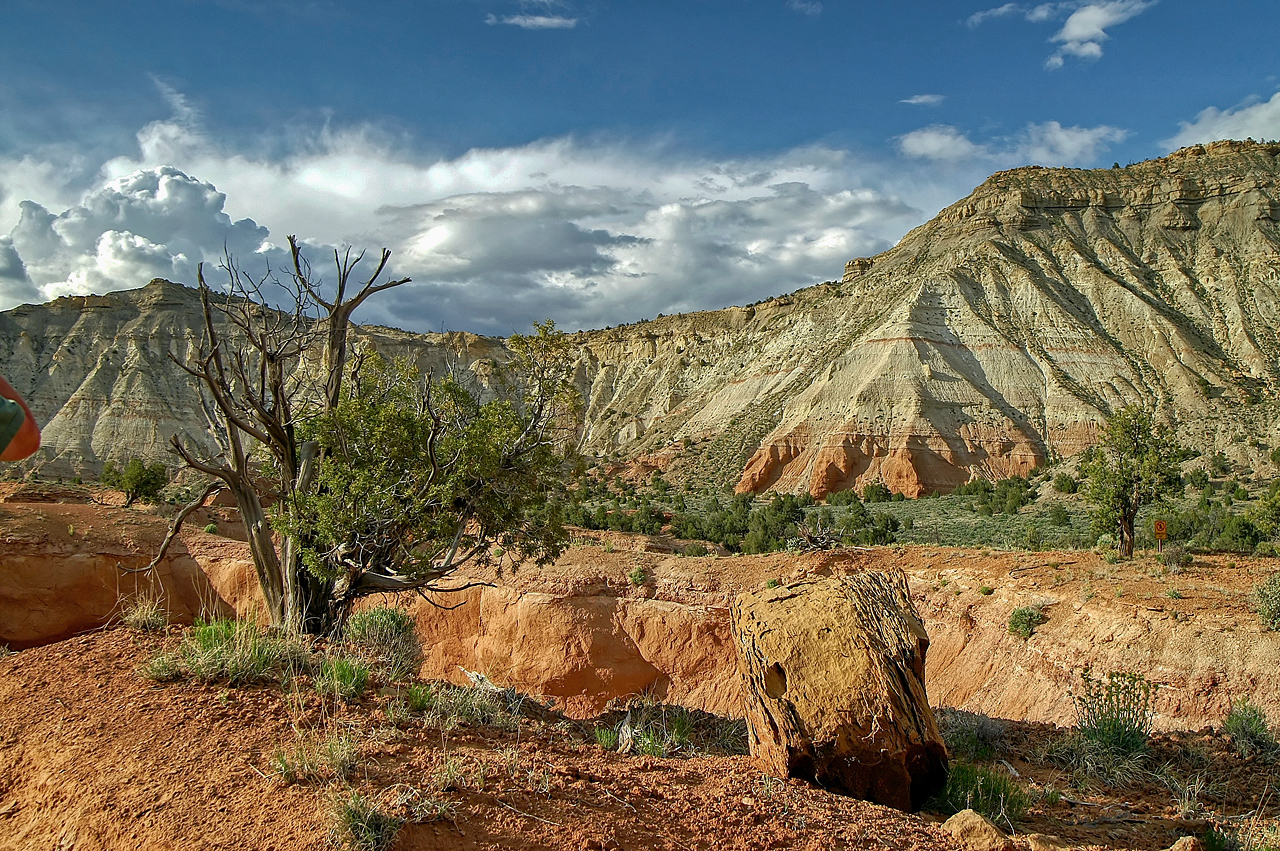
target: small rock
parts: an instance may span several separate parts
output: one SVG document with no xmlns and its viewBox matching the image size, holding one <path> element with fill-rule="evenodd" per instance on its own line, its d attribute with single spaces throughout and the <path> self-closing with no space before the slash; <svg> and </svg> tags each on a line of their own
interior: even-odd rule
<svg viewBox="0 0 1280 851">
<path fill-rule="evenodd" d="M 1030 851 L 1056 851 L 1070 847 L 1068 843 L 1059 837 L 1037 833 L 1022 835 L 1022 839 L 1027 842 Z"/>
<path fill-rule="evenodd" d="M 1175 842 L 1167 851 L 1205 851 L 1204 845 L 1199 838 L 1192 836 L 1184 836 Z"/>
<path fill-rule="evenodd" d="M 966 851 L 1013 851 L 1014 845 L 1008 836 L 985 817 L 973 810 L 967 809 L 952 816 L 943 824 L 943 828 L 953 835 Z"/>
</svg>

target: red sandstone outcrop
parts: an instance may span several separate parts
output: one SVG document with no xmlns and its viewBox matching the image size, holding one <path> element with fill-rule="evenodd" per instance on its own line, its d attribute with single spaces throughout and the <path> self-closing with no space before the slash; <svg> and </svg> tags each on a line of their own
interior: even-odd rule
<svg viewBox="0 0 1280 851">
<path fill-rule="evenodd" d="M 1275 559 L 1228 557 L 1201 559 L 1172 586 L 1183 589 L 1176 600 L 1165 595 L 1174 580 L 1151 573 L 1152 564 L 1107 565 L 1094 553 L 990 553 L 925 546 L 814 554 L 692 558 L 622 549 L 620 534 L 613 552 L 599 546 L 575 546 L 551 567 L 487 577 L 498 585 L 437 598 L 449 611 L 416 600 L 410 605 L 425 645 L 423 676 L 463 681 L 458 666 L 488 674 L 496 683 L 550 698 L 575 716 L 592 716 L 614 698 L 645 690 L 674 703 L 741 718 L 744 708 L 728 611 L 735 595 L 772 579 L 789 580 L 895 567 L 908 572 L 913 601 L 931 636 L 926 681 L 932 702 L 1002 717 L 1067 724 L 1075 720 L 1069 692 L 1082 668 L 1142 672 L 1158 685 L 1156 727 L 1188 729 L 1219 725 L 1233 703 L 1245 697 L 1273 715 L 1280 711 L 1280 633 L 1265 630 L 1249 606 L 1249 590 L 1277 569 Z M 245 544 L 190 529 L 155 587 L 115 568 L 147 564 L 166 529 L 162 520 L 145 512 L 82 504 L 0 504 L 0 644 L 25 647 L 98 626 L 118 614 L 120 601 L 149 588 L 162 589 L 175 621 L 210 608 L 247 615 L 262 608 Z M 1027 642 L 1008 633 L 1009 612 L 1023 605 L 1043 605 L 1050 617 Z M 639 565 L 651 579 L 638 589 L 626 577 Z"/>
<path fill-rule="evenodd" d="M 744 692 L 751 753 L 773 777 L 799 777 L 844 794 L 911 812 L 944 787 L 947 776 L 947 753 L 925 693 L 925 660 L 929 639 L 913 608 L 903 574 L 865 571 L 841 577 L 807 579 L 740 596 L 733 605 L 731 620 Z"/>
<path fill-rule="evenodd" d="M 175 623 L 189 623 L 202 613 L 229 613 L 233 610 L 197 562 L 179 544 L 153 573 L 135 573 L 149 563 L 163 535 L 164 525 L 157 518 L 137 512 L 95 505 L 37 504 L 7 501 L 0 505 L 0 643 L 18 649 L 45 644 L 102 626 L 119 618 L 124 607 L 139 598 L 157 599 Z"/>
</svg>

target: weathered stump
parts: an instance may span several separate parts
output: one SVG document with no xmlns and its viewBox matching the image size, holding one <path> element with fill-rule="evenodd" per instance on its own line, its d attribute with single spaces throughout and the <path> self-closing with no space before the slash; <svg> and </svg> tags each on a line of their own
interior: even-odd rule
<svg viewBox="0 0 1280 851">
<path fill-rule="evenodd" d="M 743 682 L 751 753 L 775 776 L 804 778 L 839 793 L 913 812 L 944 785 L 948 772 L 945 746 L 928 703 L 923 677 L 928 635 L 911 602 L 903 574 L 896 572 L 864 572 L 844 577 L 805 579 L 785 586 L 741 595 L 734 603 L 731 620 Z"/>
</svg>

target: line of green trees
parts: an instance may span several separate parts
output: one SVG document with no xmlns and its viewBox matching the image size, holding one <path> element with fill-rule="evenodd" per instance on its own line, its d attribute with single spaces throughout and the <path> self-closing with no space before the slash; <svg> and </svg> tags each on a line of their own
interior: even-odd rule
<svg viewBox="0 0 1280 851">
<path fill-rule="evenodd" d="M 816 507 L 811 495 L 775 494 L 766 502 L 761 503 L 748 494 L 736 494 L 724 504 L 716 495 L 694 500 L 697 504 L 691 507 L 683 495 L 674 499 L 678 508 L 667 514 L 643 494 L 634 509 L 625 509 L 616 497 L 589 508 L 583 497 L 599 491 L 586 490 L 566 509 L 564 519 L 568 524 L 590 529 L 656 534 L 667 524 L 676 538 L 716 543 L 735 553 L 756 554 L 783 550 L 796 544 L 804 537 L 796 525 L 807 523 L 807 510 Z M 846 507 L 838 521 L 829 508 L 819 509 L 813 519 L 815 527 L 841 543 L 863 545 L 892 543 L 899 526 L 897 519 L 887 513 L 868 511 L 857 495 L 842 497 L 839 504 Z"/>
</svg>

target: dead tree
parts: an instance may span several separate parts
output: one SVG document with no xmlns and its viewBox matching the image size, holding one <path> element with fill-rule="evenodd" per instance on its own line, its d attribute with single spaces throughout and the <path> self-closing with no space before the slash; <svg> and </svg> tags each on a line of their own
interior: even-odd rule
<svg viewBox="0 0 1280 851">
<path fill-rule="evenodd" d="M 299 440 L 299 418 L 329 411 L 339 403 L 347 358 L 347 337 L 352 313 L 371 295 L 409 282 L 409 277 L 379 282 L 391 255 L 385 248 L 373 273 L 353 288 L 351 279 L 365 255 L 334 251 L 336 290 L 331 300 L 324 298 L 294 235 L 289 237 L 293 269 L 283 282 L 269 270 L 259 278 L 246 274 L 228 254 L 221 267 L 228 277 L 228 296 L 214 296 L 200 266 L 198 275 L 205 339 L 181 367 L 197 381 L 222 451 L 209 458 L 173 437 L 173 449 L 189 467 L 223 484 L 234 497 L 242 517 L 261 590 L 273 625 L 315 632 L 326 622 L 327 588 L 303 567 L 297 538 L 285 535 L 278 550 L 265 506 L 277 502 L 292 505 L 295 495 L 305 492 L 315 477 L 319 447 L 316 442 Z M 293 304 L 280 311 L 268 305 L 268 288 Z"/>
</svg>

